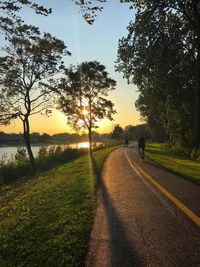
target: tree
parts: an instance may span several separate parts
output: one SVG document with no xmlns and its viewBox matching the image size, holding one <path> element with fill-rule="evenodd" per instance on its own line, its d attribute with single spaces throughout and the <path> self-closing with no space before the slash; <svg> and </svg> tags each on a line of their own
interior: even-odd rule
<svg viewBox="0 0 200 267">
<path fill-rule="evenodd" d="M 152 16 L 147 13 L 137 13 L 136 22 L 131 22 L 128 28 L 129 33 L 127 37 L 120 40 L 118 53 L 117 70 L 122 71 L 129 82 L 135 83 L 138 87 L 140 94 L 136 102 L 136 106 L 143 117 L 147 119 L 148 124 L 153 128 L 153 136 L 158 136 L 157 130 L 162 131 L 163 126 L 170 143 L 179 143 L 180 145 L 191 144 L 192 117 L 193 97 L 193 89 L 195 86 L 195 52 L 193 49 L 193 40 L 191 31 L 187 24 L 183 24 L 182 19 L 175 14 L 166 14 L 162 12 L 158 12 Z"/>
<path fill-rule="evenodd" d="M 0 81 L 1 85 L 0 90 L 0 104 L 1 108 L 0 113 L 0 124 L 6 125 L 17 118 L 18 118 L 22 121 L 24 138 L 29 157 L 31 168 L 33 172 L 35 168 L 33 153 L 32 153 L 30 141 L 30 129 L 29 118 L 37 113 L 49 115 L 50 113 L 50 108 L 54 103 L 53 101 L 55 93 L 56 82 L 55 75 L 60 72 L 63 67 L 63 63 L 62 59 L 63 55 L 69 55 L 64 42 L 46 33 L 42 36 L 37 28 L 23 25 L 23 28 L 20 32 L 20 27 L 17 27 L 17 30 L 10 36 L 8 46 L 4 49 L 6 54 L 4 57 L 0 57 L 0 72 L 1 76 Z"/>
<path fill-rule="evenodd" d="M 142 124 L 140 125 L 135 126 L 131 125 L 127 125 L 124 129 L 124 135 L 130 140 L 136 140 L 140 137 L 138 136 L 142 136 L 146 139 L 151 139 L 151 137 L 152 137 L 148 127 L 147 124 Z"/>
<path fill-rule="evenodd" d="M 192 56 L 194 57 L 194 62 L 195 70 L 194 68 L 195 83 L 192 88 L 193 92 L 193 99 L 192 108 L 193 106 L 192 115 L 192 120 L 193 124 L 192 129 L 192 145 L 197 147 L 200 143 L 200 2 L 196 0 L 171 0 L 163 1 L 159 0 L 151 1 L 146 0 L 143 3 L 137 0 L 124 0 L 124 2 L 131 2 L 135 7 L 140 9 L 142 14 L 148 13 L 148 16 L 152 17 L 161 12 L 166 16 L 174 15 L 181 20 L 183 25 L 184 25 L 186 30 L 189 29 L 191 38 L 191 42 L 187 45 L 186 49 L 190 51 Z M 183 39 L 183 45 L 185 42 Z"/>
<path fill-rule="evenodd" d="M 180 34 L 176 37 L 175 41 L 182 44 L 182 46 L 188 57 L 187 61 L 182 60 L 182 67 L 187 69 L 188 65 L 191 64 L 191 76 L 188 75 L 188 84 L 190 83 L 190 88 L 192 95 L 192 101 L 189 105 L 181 102 L 181 111 L 175 112 L 178 115 L 183 114 L 185 121 L 185 115 L 191 117 L 192 125 L 190 129 L 192 132 L 190 137 L 192 145 L 198 147 L 200 144 L 200 0 L 147 0 L 143 1 L 137 0 L 119 0 L 123 3 L 129 3 L 131 8 L 137 10 L 136 18 L 135 25 L 129 33 L 137 42 L 137 34 L 139 30 L 141 35 L 146 33 L 145 25 L 141 26 L 141 21 L 146 22 L 146 26 L 148 27 L 149 21 L 154 21 L 155 25 L 159 25 L 163 24 L 163 31 L 160 31 L 160 26 L 154 28 L 154 32 L 148 35 L 149 39 L 148 40 L 150 45 L 156 40 L 162 39 L 162 34 L 166 29 L 164 21 L 164 17 L 167 18 L 173 17 L 174 22 L 170 19 L 171 23 L 177 24 L 177 20 L 181 21 L 180 28 L 175 29 L 176 34 L 181 29 L 184 34 L 184 39 L 182 33 L 179 40 Z M 97 7 L 105 1 L 97 0 L 98 1 L 80 0 L 76 0 L 81 7 L 85 18 L 91 25 L 96 17 L 97 12 L 102 11 L 103 5 L 99 8 Z M 122 41 L 121 39 L 119 50 L 119 56 L 122 62 L 125 58 L 124 64 L 127 64 L 126 71 L 124 67 L 124 74 L 126 78 L 130 73 L 132 69 L 130 64 L 131 60 L 131 54 L 138 53 L 131 48 L 130 48 L 129 52 L 127 48 L 125 52 L 129 54 L 129 61 L 126 54 L 123 60 L 122 55 Z M 171 74 L 178 77 L 178 81 L 181 81 L 183 75 L 176 75 L 176 70 L 173 68 Z M 164 66 L 168 57 L 164 57 L 160 63 Z M 167 45 L 165 42 L 161 42 L 162 48 L 164 51 Z M 167 33 L 174 36 L 173 31 Z M 144 50 L 144 53 L 147 54 L 148 50 Z M 185 85 L 181 88 L 185 91 Z M 177 45 L 174 41 L 172 44 Z M 191 77 L 193 81 L 191 85 Z M 130 41 L 131 38 L 126 38 Z M 145 43 L 145 38 L 142 39 Z M 178 125 L 182 128 L 183 125 Z M 193 59 L 191 63 L 191 58 Z M 167 75 L 170 74 L 166 72 Z M 182 72 L 184 74 L 183 69 Z"/>
<path fill-rule="evenodd" d="M 94 22 L 97 16 L 97 13 L 102 11 L 103 9 L 102 3 L 104 3 L 108 0 L 98 0 L 94 2 L 95 1 L 85 0 L 71 0 L 73 1 L 78 5 L 79 5 L 82 11 L 82 15 L 83 17 L 87 22 L 88 23 L 92 25 Z"/>
<path fill-rule="evenodd" d="M 59 100 L 58 107 L 61 110 L 65 113 L 68 119 L 68 122 L 74 129 L 79 130 L 82 128 L 87 129 L 88 133 L 90 153 L 92 148 L 91 146 L 92 140 L 92 129 L 98 128 L 97 123 L 100 119 L 107 118 L 112 120 L 112 116 L 115 112 L 113 103 L 106 98 L 111 90 L 115 89 L 116 81 L 110 78 L 109 78 L 108 74 L 105 69 L 105 66 L 96 61 L 91 61 L 89 62 L 84 62 L 76 66 L 72 66 L 66 70 L 66 77 L 61 79 L 60 88 L 62 92 L 62 95 Z"/>
<path fill-rule="evenodd" d="M 3 30 L 4 33 L 11 32 L 12 32 L 13 28 L 14 27 L 16 22 L 19 23 L 23 24 L 23 23 L 22 19 L 18 16 L 19 11 L 25 6 L 28 6 L 34 10 L 38 14 L 44 15 L 46 16 L 51 13 L 51 9 L 47 9 L 43 6 L 38 4 L 34 1 L 26 0 L 9 0 L 5 1 L 1 1 L 0 4 L 0 29 Z"/>
<path fill-rule="evenodd" d="M 118 124 L 117 123 L 114 127 L 112 134 L 112 138 L 115 139 L 121 139 L 123 136 L 123 132 L 124 134 L 123 128 Z"/>
</svg>

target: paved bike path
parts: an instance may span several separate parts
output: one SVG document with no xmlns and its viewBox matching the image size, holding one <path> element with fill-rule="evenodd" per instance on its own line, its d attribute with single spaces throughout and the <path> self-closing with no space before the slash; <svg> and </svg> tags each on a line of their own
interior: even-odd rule
<svg viewBox="0 0 200 267">
<path fill-rule="evenodd" d="M 125 152 L 125 148 L 119 148 L 110 154 L 104 165 L 102 176 L 97 194 L 97 208 L 90 240 L 86 266 L 146 266 L 200 266 L 200 228 L 163 194 L 148 182 L 145 178 L 138 175 L 131 166 L 128 160 Z M 192 203 L 190 206 L 194 209 L 195 213 L 199 213 L 199 208 L 196 202 L 200 194 L 199 186 L 194 185 L 175 176 L 174 182 L 166 182 L 169 176 L 168 172 L 146 162 L 141 162 L 138 157 L 133 147 L 129 147 L 126 152 L 130 160 L 139 164 L 146 172 L 150 172 L 164 186 L 169 190 L 171 185 L 174 195 L 178 189 L 174 189 L 177 181 L 179 187 L 190 196 L 185 196 L 184 202 Z M 189 186 L 191 191 L 187 191 Z"/>
</svg>

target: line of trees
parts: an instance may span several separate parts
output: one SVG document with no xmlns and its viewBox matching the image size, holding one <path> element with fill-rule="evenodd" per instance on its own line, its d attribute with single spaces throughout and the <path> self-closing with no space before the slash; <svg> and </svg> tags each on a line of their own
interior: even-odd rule
<svg viewBox="0 0 200 267">
<path fill-rule="evenodd" d="M 200 34 L 200 5 L 199 1 L 177 1 L 155 1 L 149 4 L 145 0 L 143 5 L 137 6 L 138 10 L 135 21 L 129 24 L 127 37 L 120 39 L 119 44 L 117 70 L 123 72 L 128 81 L 137 85 L 140 94 L 136 103 L 136 107 L 154 130 L 166 132 L 166 138 L 171 146 L 178 145 L 183 146 L 199 147 L 200 143 Z"/>
<path fill-rule="evenodd" d="M 127 28 L 129 32 L 127 36 L 119 40 L 118 55 L 116 70 L 123 73 L 128 82 L 136 84 L 139 92 L 139 97 L 136 103 L 136 107 L 152 129 L 155 137 L 160 133 L 164 133 L 168 142 L 172 146 L 177 144 L 183 147 L 199 148 L 200 144 L 200 0 L 146 0 L 142 1 L 138 0 L 120 0 L 121 3 L 130 3 L 130 8 L 136 10 L 135 20 L 130 22 Z M 82 8 L 85 20 L 92 25 L 97 14 L 103 10 L 105 0 L 89 1 L 75 0 Z"/>
<path fill-rule="evenodd" d="M 116 124 L 111 134 L 111 136 L 113 139 L 122 140 L 132 140 L 134 141 L 138 139 L 140 137 L 138 136 L 142 136 L 147 140 L 153 140 L 153 134 L 151 130 L 148 126 L 147 124 L 143 124 L 134 126 L 132 125 L 128 125 L 123 128 L 118 124 Z M 159 141 L 163 141 L 163 136 L 159 136 Z"/>
<path fill-rule="evenodd" d="M 86 142 L 88 139 L 88 134 L 86 133 L 59 133 L 51 135 L 44 133 L 41 134 L 36 132 L 32 132 L 34 133 L 30 133 L 30 138 L 31 144 L 39 145 L 40 144 L 64 144 L 78 142 Z M 21 133 L 8 133 L 0 132 L 0 145 L 11 145 L 15 146 L 24 145 L 24 141 L 23 134 Z M 110 133 L 106 133 L 100 134 L 98 132 L 92 131 L 92 140 L 95 142 L 107 141 L 111 138 L 111 134 Z"/>
<path fill-rule="evenodd" d="M 115 112 L 113 103 L 107 99 L 108 93 L 115 88 L 116 82 L 110 78 L 103 65 L 96 61 L 86 62 L 67 68 L 64 64 L 63 57 L 71 55 L 63 41 L 47 33 L 42 34 L 38 28 L 24 23 L 19 16 L 19 12 L 22 7 L 26 5 L 35 10 L 37 14 L 48 15 L 51 11 L 31 1 L 17 0 L 4 1 L 0 5 L 0 12 L 3 11 L 3 15 L 0 18 L 0 27 L 8 44 L 3 48 L 4 56 L 0 57 L 0 124 L 7 125 L 12 121 L 18 118 L 21 120 L 23 127 L 23 136 L 29 157 L 30 164 L 32 172 L 35 173 L 35 160 L 32 152 L 30 138 L 30 117 L 36 114 L 46 115 L 50 115 L 52 108 L 56 108 L 64 112 L 68 118 L 68 123 L 76 129 L 85 128 L 88 130 L 88 134 L 91 153 L 92 130 L 97 128 L 97 121 L 106 117 L 112 120 L 112 116 Z M 58 79 L 58 74 L 62 76 Z"/>
<path fill-rule="evenodd" d="M 154 139 L 161 135 L 165 136 L 170 145 L 188 146 L 198 148 L 200 144 L 200 2 L 196 0 L 156 0 L 152 1 L 128 0 L 119 0 L 123 3 L 129 3 L 136 11 L 135 21 L 131 21 L 128 27 L 128 35 L 119 41 L 118 54 L 116 65 L 116 70 L 123 73 L 128 82 L 136 84 L 139 92 L 139 97 L 136 103 L 136 107 L 152 129 Z M 87 129 L 90 142 L 91 142 L 91 131 L 97 127 L 97 120 L 106 117 L 110 119 L 115 112 L 113 104 L 107 97 L 108 93 L 115 88 L 116 82 L 109 77 L 103 65 L 96 61 L 83 63 L 66 69 L 63 63 L 63 56 L 70 55 L 64 42 L 52 36 L 48 33 L 41 34 L 38 28 L 25 24 L 19 16 L 19 12 L 23 6 L 28 6 L 37 13 L 45 16 L 50 14 L 51 10 L 37 4 L 33 1 L 19 0 L 9 0 L 0 2 L 0 28 L 7 41 L 8 45 L 4 50 L 5 55 L 0 58 L 0 123 L 5 125 L 18 117 L 22 122 L 24 130 L 24 136 L 32 168 L 34 172 L 34 161 L 30 144 L 30 132 L 29 117 L 37 113 L 50 114 L 52 108 L 56 106 L 66 114 L 71 125 L 76 129 L 82 127 Z M 105 0 L 89 1 L 73 0 L 82 7 L 84 17 L 89 24 L 93 23 L 98 12 L 102 11 Z M 63 75 L 62 79 L 55 78 L 58 73 Z"/>
</svg>

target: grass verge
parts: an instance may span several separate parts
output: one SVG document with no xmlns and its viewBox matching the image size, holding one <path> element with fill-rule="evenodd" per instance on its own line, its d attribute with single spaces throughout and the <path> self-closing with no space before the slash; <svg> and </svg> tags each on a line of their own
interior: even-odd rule
<svg viewBox="0 0 200 267">
<path fill-rule="evenodd" d="M 184 178 L 189 180 L 197 184 L 200 184 L 200 163 L 190 159 L 187 157 L 178 153 L 173 152 L 169 152 L 162 149 L 162 145 L 160 144 L 147 144 L 146 151 L 145 153 L 148 158 L 154 161 L 163 167 L 177 174 L 178 174 Z"/>
<path fill-rule="evenodd" d="M 94 152 L 93 159 L 86 155 L 72 162 L 63 164 L 41 174 L 35 179 L 17 187 L 5 196 L 0 198 L 0 266 L 18 266 L 22 267 L 33 266 L 41 267 L 50 266 L 84 266 L 84 259 L 86 251 L 93 218 L 95 210 L 95 198 L 97 175 L 92 162 L 94 160 L 97 167 L 101 168 L 103 162 L 109 153 L 116 148 L 110 147 Z"/>
</svg>

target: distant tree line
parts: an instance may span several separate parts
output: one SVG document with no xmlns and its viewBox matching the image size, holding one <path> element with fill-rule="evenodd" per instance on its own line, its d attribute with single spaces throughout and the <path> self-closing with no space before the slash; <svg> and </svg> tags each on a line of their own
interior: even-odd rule
<svg viewBox="0 0 200 267">
<path fill-rule="evenodd" d="M 116 124 L 111 134 L 111 136 L 113 139 L 122 140 L 126 140 L 126 139 L 134 141 L 138 139 L 140 137 L 138 136 L 142 136 L 147 140 L 154 140 L 153 132 L 152 131 L 150 127 L 146 124 L 137 125 L 133 126 L 134 125 L 128 125 L 123 128 L 118 124 Z M 157 141 L 158 139 L 161 143 L 164 139 L 164 136 L 160 135 L 161 136 L 157 136 Z"/>
<path fill-rule="evenodd" d="M 116 124 L 113 129 L 113 131 L 109 133 L 105 133 L 101 134 L 95 131 L 92 131 L 92 140 L 95 142 L 102 142 L 107 141 L 112 139 L 121 140 L 128 138 L 128 140 L 137 140 L 139 136 L 143 136 L 147 140 L 154 140 L 154 134 L 151 128 L 147 124 L 135 125 L 128 125 L 123 128 L 118 124 Z M 30 133 L 30 140 L 31 144 L 63 144 L 79 142 L 88 142 L 88 133 L 77 134 L 79 133 L 57 133 L 52 135 L 45 133 L 41 134 L 37 132 L 32 132 L 34 133 Z M 0 132 L 0 145 L 13 145 L 15 146 L 20 145 L 24 145 L 24 139 L 22 133 L 10 133 Z M 161 142 L 164 141 L 164 137 L 165 136 L 161 135 L 155 138 Z"/>
<path fill-rule="evenodd" d="M 30 136 L 30 140 L 31 144 L 36 144 L 34 145 L 40 144 L 63 144 L 79 142 L 84 142 L 88 141 L 88 136 L 85 132 L 85 134 L 71 133 L 59 133 L 51 135 L 50 135 L 46 133 L 41 134 L 39 133 L 31 133 Z M 15 146 L 24 145 L 24 138 L 22 133 L 16 134 L 18 133 L 8 133 L 0 132 L 0 145 L 11 145 Z M 110 133 L 100 134 L 96 132 L 92 131 L 92 140 L 95 142 L 99 142 L 108 140 L 112 137 Z"/>
</svg>

